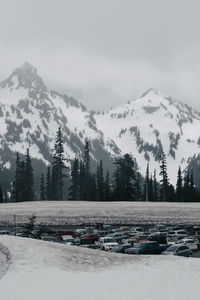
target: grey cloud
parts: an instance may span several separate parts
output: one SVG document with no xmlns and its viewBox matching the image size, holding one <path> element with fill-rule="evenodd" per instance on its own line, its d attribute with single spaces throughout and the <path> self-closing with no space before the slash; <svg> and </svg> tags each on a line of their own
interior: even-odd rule
<svg viewBox="0 0 200 300">
<path fill-rule="evenodd" d="M 185 0 L 142 0 L 138 1 L 130 0 L 58 0 L 19 0 L 0 0 L 1 7 L 0 16 L 0 34 L 1 38 L 0 47 L 0 79 L 4 79 L 11 70 L 27 60 L 38 68 L 38 71 L 52 88 L 71 94 L 92 108 L 107 108 L 135 98 L 150 87 L 154 87 L 170 95 L 175 96 L 200 109 L 199 98 L 200 90 L 199 86 L 200 70 L 200 21 L 199 16 L 200 2 L 196 0 L 191 1 Z"/>
</svg>

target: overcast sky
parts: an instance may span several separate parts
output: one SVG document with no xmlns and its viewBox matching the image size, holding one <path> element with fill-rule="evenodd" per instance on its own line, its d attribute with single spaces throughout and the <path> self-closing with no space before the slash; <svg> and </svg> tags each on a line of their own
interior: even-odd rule
<svg viewBox="0 0 200 300">
<path fill-rule="evenodd" d="M 103 109 L 137 98 L 149 88 L 152 87 L 177 98 L 199 109 L 200 107 L 200 0 L 194 0 L 5 0 L 0 0 L 0 80 L 5 79 L 13 69 L 21 65 L 24 61 L 28 61 L 37 68 L 39 73 L 49 87 L 73 96 L 90 108 Z"/>
</svg>

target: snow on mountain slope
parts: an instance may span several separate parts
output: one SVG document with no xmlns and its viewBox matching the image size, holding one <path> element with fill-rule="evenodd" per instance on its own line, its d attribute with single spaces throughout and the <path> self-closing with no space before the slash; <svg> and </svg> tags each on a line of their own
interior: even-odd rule
<svg viewBox="0 0 200 300">
<path fill-rule="evenodd" d="M 10 167 L 9 155 L 13 154 L 17 151 L 24 154 L 28 146 L 32 157 L 41 160 L 45 163 L 51 162 L 51 156 L 54 145 L 55 138 L 59 125 L 62 129 L 65 151 L 67 159 L 72 159 L 76 156 L 81 157 L 85 139 L 89 139 L 91 143 L 91 152 L 94 160 L 105 159 L 109 160 L 111 155 L 119 153 L 119 150 L 113 142 L 100 131 L 97 128 L 92 114 L 79 102 L 72 98 L 47 89 L 43 81 L 39 76 L 36 69 L 27 62 L 22 67 L 15 69 L 7 79 L 0 83 L 0 154 L 1 162 L 4 167 Z"/>
<path fill-rule="evenodd" d="M 89 139 L 91 144 L 91 152 L 93 160 L 97 161 L 102 159 L 108 169 L 112 167 L 112 160 L 113 156 L 125 153 L 132 153 L 136 160 L 142 174 L 145 174 L 147 163 L 150 162 L 150 171 L 153 172 L 155 168 L 158 174 L 160 156 L 163 151 L 167 155 L 168 171 L 171 183 L 175 184 L 177 172 L 179 165 L 184 169 L 190 164 L 197 165 L 200 146 L 200 113 L 186 105 L 153 89 L 149 90 L 139 98 L 112 109 L 104 113 L 90 113 L 83 104 L 72 98 L 48 89 L 35 68 L 26 62 L 23 66 L 14 70 L 10 76 L 0 84 L 0 162 L 3 168 L 11 169 L 15 159 L 15 152 L 25 153 L 27 147 L 29 147 L 31 156 L 48 164 L 51 160 L 56 132 L 61 125 L 66 156 L 70 160 L 76 156 L 81 158 L 85 139 Z"/>
<path fill-rule="evenodd" d="M 177 173 L 179 165 L 184 169 L 188 166 L 192 157 L 199 154 L 200 150 L 200 114 L 189 106 L 171 98 L 153 89 L 149 89 L 144 95 L 134 101 L 131 101 L 115 108 L 111 109 L 104 113 L 95 115 L 97 127 L 113 140 L 123 153 L 132 153 L 138 164 L 143 175 L 145 174 L 147 163 L 150 162 L 150 171 L 153 172 L 155 168 L 159 173 L 159 162 L 160 156 L 163 151 L 167 155 L 168 171 L 171 182 L 175 185 Z"/>
</svg>

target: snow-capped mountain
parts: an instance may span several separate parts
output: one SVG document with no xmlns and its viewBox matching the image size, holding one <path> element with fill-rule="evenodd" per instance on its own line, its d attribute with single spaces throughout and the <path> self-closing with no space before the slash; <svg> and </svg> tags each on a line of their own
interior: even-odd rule
<svg viewBox="0 0 200 300">
<path fill-rule="evenodd" d="M 28 63 L 24 63 L 22 67 L 15 69 L 7 79 L 0 83 L 0 151 L 1 167 L 10 169 L 13 164 L 16 151 L 24 155 L 28 146 L 30 149 L 31 157 L 47 164 L 51 161 L 55 138 L 59 125 L 62 129 L 65 151 L 67 159 L 72 159 L 76 156 L 81 157 L 86 138 L 90 140 L 91 150 L 92 156 L 94 160 L 105 159 L 109 165 L 110 156 L 119 154 L 119 150 L 116 146 L 114 142 L 104 135 L 96 126 L 96 122 L 92 114 L 82 104 L 71 97 L 49 90 L 38 74 L 36 69 Z"/>
<path fill-rule="evenodd" d="M 199 163 L 200 139 L 200 113 L 186 105 L 153 89 L 149 90 L 139 98 L 102 113 L 89 112 L 84 105 L 73 98 L 48 89 L 35 68 L 28 63 L 24 63 L 24 65 L 14 70 L 8 78 L 0 83 L 0 157 L 1 169 L 12 170 L 15 162 L 15 152 L 25 154 L 26 148 L 29 147 L 32 158 L 44 164 L 51 162 L 52 154 L 56 132 L 59 126 L 62 128 L 66 157 L 70 160 L 76 156 L 81 158 L 84 143 L 86 139 L 90 140 L 92 157 L 95 162 L 102 159 L 107 168 L 111 168 L 113 156 L 131 152 L 136 160 L 142 174 L 145 174 L 147 164 L 149 161 L 151 173 L 156 169 L 159 174 L 159 162 L 162 151 L 167 155 L 168 171 L 171 183 L 175 184 L 177 172 L 179 165 L 185 170 L 191 163 L 194 167 Z"/>
<path fill-rule="evenodd" d="M 146 170 L 147 162 L 149 162 L 151 172 L 155 169 L 159 172 L 159 162 L 162 151 L 167 155 L 168 171 L 171 182 L 175 185 L 179 164 L 182 168 L 182 170 L 186 169 L 190 163 L 200 152 L 200 113 L 183 103 L 165 95 L 154 89 L 150 89 L 139 98 L 107 111 L 105 113 L 96 115 L 96 121 L 97 127 L 113 140 L 122 152 L 122 153 L 131 152 L 136 159 L 142 173 L 144 175 Z"/>
</svg>

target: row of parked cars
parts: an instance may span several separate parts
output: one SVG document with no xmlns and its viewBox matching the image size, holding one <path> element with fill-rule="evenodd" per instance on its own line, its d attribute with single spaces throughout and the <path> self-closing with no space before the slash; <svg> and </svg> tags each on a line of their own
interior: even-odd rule
<svg viewBox="0 0 200 300">
<path fill-rule="evenodd" d="M 52 229 L 48 227 L 33 226 L 31 229 L 24 226 L 14 227 L 10 233 L 17 236 L 35 238 L 48 241 L 59 242 L 68 245 L 74 245 L 94 249 L 98 249 L 117 253 L 134 254 L 157 254 L 185 256 L 192 256 L 194 251 L 198 251 L 200 248 L 200 227 L 196 226 L 187 226 L 181 225 L 172 227 L 172 226 L 159 225 L 152 227 L 135 227 L 127 226 L 115 227 L 108 225 L 98 224 L 97 226 L 91 227 L 72 229 Z"/>
</svg>

